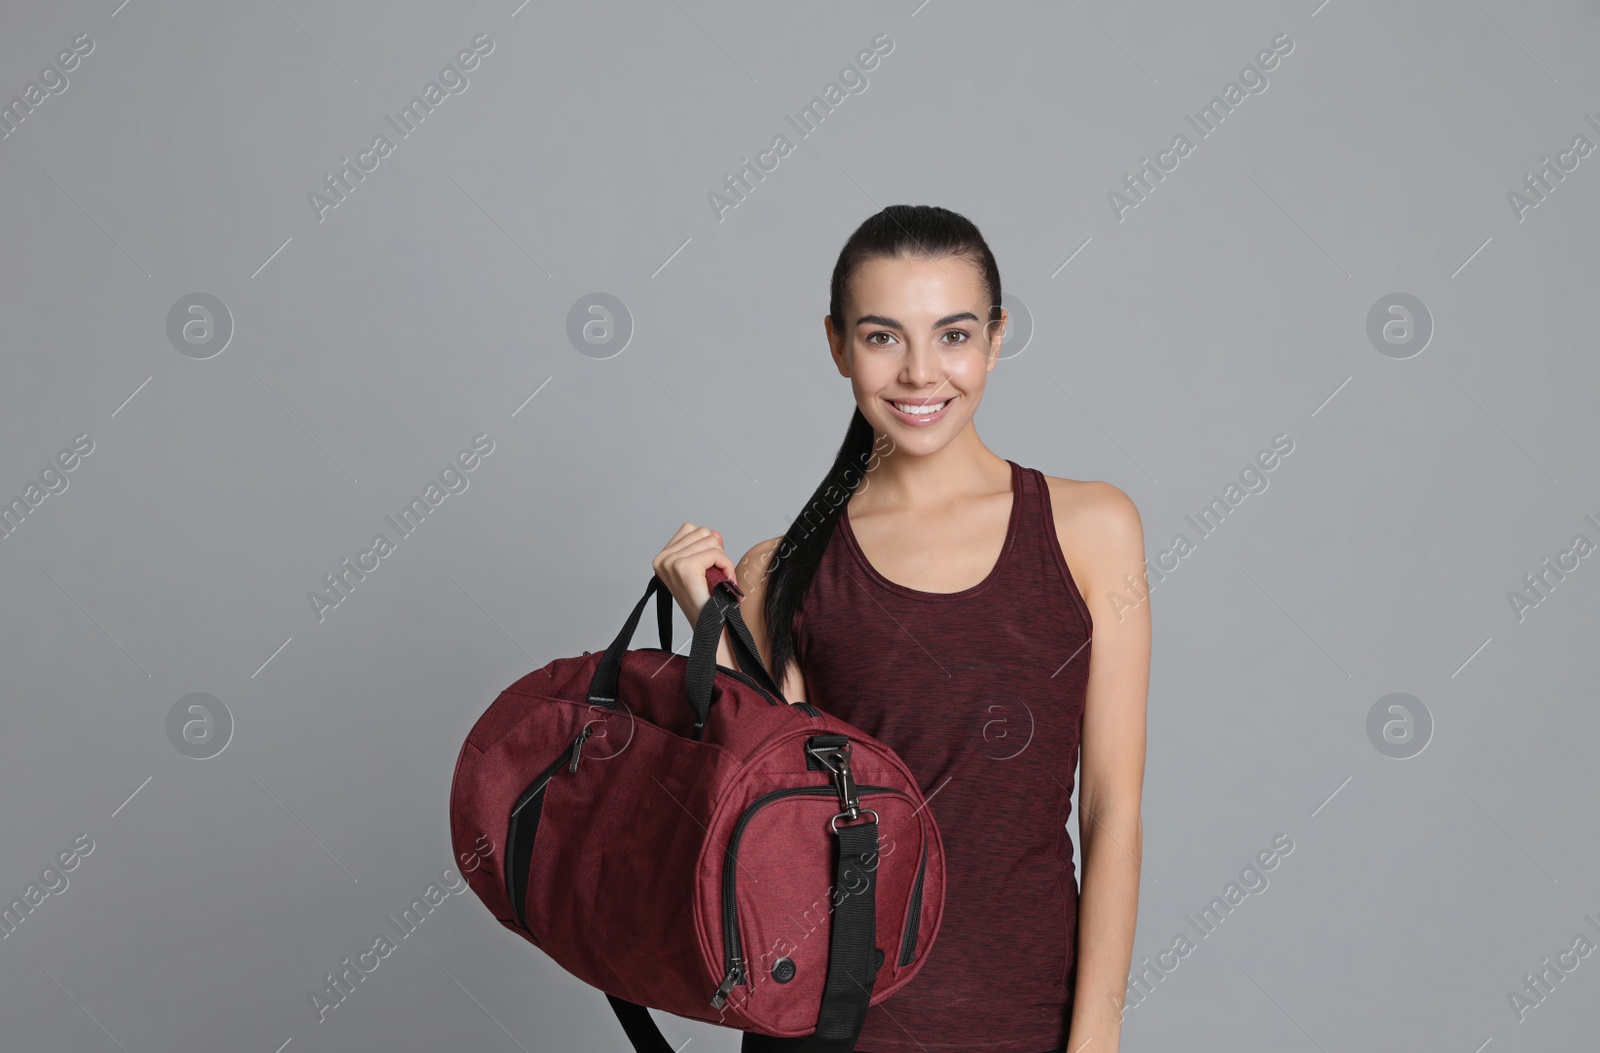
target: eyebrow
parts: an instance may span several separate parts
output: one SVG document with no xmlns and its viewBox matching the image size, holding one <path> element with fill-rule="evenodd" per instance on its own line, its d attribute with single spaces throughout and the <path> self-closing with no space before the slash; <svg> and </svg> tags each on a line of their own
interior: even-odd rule
<svg viewBox="0 0 1600 1053">
<path fill-rule="evenodd" d="M 908 328 L 898 321 L 881 315 L 873 314 L 868 314 L 857 318 L 856 326 L 869 324 L 880 325 L 894 328 L 904 331 Z M 933 323 L 930 328 L 935 330 L 960 321 L 979 321 L 978 317 L 972 312 L 966 311 L 945 316 Z"/>
</svg>

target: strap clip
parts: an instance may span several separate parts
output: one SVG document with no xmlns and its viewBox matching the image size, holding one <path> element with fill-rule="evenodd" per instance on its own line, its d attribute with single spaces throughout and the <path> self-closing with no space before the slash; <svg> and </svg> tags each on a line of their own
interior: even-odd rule
<svg viewBox="0 0 1600 1053">
<path fill-rule="evenodd" d="M 850 766 L 851 746 L 847 739 L 840 743 L 815 746 L 808 744 L 805 751 L 815 758 L 832 773 L 840 797 L 841 815 L 852 821 L 858 818 L 861 811 L 857 794 L 856 783 Z"/>
</svg>

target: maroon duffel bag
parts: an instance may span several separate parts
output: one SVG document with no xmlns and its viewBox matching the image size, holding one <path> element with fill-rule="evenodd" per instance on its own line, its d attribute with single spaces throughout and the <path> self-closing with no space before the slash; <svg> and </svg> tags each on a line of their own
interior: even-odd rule
<svg viewBox="0 0 1600 1053">
<path fill-rule="evenodd" d="M 739 613 L 737 584 L 712 567 L 711 596 L 697 621 L 688 658 L 672 653 L 671 594 L 655 576 L 606 652 L 556 660 L 508 686 L 474 725 L 459 755 L 451 796 L 451 829 L 456 858 L 482 860 L 467 876 L 474 891 L 505 926 L 535 944 L 571 974 L 604 992 L 638 1053 L 671 1053 L 646 1007 L 747 1031 L 807 1039 L 804 1053 L 849 1053 L 869 1008 L 907 984 L 925 962 L 942 920 L 946 870 L 940 835 L 915 778 L 890 747 L 806 703 L 786 704 Z M 661 648 L 628 648 L 650 596 L 656 595 Z M 716 663 L 716 649 L 726 623 L 740 671 Z"/>
</svg>

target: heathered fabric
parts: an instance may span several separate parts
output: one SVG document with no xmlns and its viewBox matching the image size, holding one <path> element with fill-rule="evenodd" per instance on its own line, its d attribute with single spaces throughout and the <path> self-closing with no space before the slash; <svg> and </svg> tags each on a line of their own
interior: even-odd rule
<svg viewBox="0 0 1600 1053">
<path fill-rule="evenodd" d="M 795 621 L 795 650 L 811 703 L 879 739 L 897 752 L 916 777 L 942 834 L 947 860 L 946 910 L 938 937 L 921 971 L 902 989 L 869 1010 L 857 1047 L 877 1053 L 1010 1053 L 1065 1048 L 1070 1023 L 1078 895 L 1068 823 L 1089 666 L 1092 620 L 1057 541 L 1045 476 L 1010 460 L 1014 501 L 999 561 L 981 583 L 957 593 L 926 593 L 891 582 L 870 565 L 849 525 L 848 511 L 841 515 Z"/>
</svg>

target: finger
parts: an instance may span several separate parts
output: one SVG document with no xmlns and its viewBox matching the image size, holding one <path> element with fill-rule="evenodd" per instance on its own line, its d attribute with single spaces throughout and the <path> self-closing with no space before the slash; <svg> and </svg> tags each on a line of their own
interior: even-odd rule
<svg viewBox="0 0 1600 1053">
<path fill-rule="evenodd" d="M 666 547 L 675 543 L 687 535 L 698 529 L 703 529 L 690 522 L 684 522 L 678 529 L 669 540 Z"/>
<path fill-rule="evenodd" d="M 696 531 L 680 539 L 663 551 L 663 555 L 668 562 L 674 561 L 687 554 L 694 553 L 708 547 L 720 547 L 720 542 L 709 528 L 698 528 Z"/>
<path fill-rule="evenodd" d="M 720 565 L 728 560 L 727 555 L 715 538 L 706 537 L 693 541 L 687 542 L 681 550 L 669 557 L 668 563 L 674 567 L 674 573 L 683 578 L 703 577 L 705 570 L 713 565 Z"/>
<path fill-rule="evenodd" d="M 707 571 L 713 566 L 720 567 L 738 585 L 734 562 L 719 542 L 710 539 L 703 547 L 698 547 L 688 554 L 693 559 L 693 563 L 684 563 L 683 570 L 686 576 L 692 576 L 703 581 Z"/>
<path fill-rule="evenodd" d="M 690 524 L 685 524 L 685 528 L 680 530 L 668 544 L 664 547 L 664 551 L 672 551 L 681 550 L 684 546 L 703 539 L 716 537 L 716 532 L 707 527 L 694 527 Z"/>
</svg>

